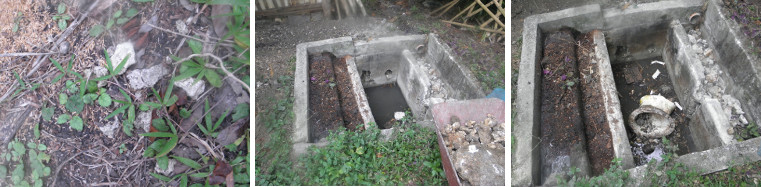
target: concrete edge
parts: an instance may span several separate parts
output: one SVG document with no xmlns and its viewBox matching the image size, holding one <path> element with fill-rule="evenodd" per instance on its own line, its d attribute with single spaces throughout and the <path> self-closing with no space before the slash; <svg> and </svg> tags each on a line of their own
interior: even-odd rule
<svg viewBox="0 0 761 187">
<path fill-rule="evenodd" d="M 618 97 L 618 92 L 616 88 L 611 65 L 604 34 L 598 30 L 594 30 L 593 39 L 595 46 L 595 55 L 598 60 L 598 69 L 600 77 L 600 82 L 603 94 L 603 99 L 605 104 L 606 116 L 611 134 L 611 138 L 613 142 L 614 157 L 622 159 L 622 167 L 626 169 L 634 167 L 633 156 L 626 132 L 623 115 L 621 111 L 620 101 Z"/>
<path fill-rule="evenodd" d="M 476 95 L 475 97 L 467 98 L 462 99 L 471 99 L 482 98 L 487 95 L 484 93 L 479 81 L 475 77 L 468 67 L 462 65 L 461 60 L 459 57 L 452 55 L 452 49 L 438 38 L 438 34 L 430 33 L 428 37 L 429 42 L 425 45 L 430 45 L 434 44 L 440 46 L 445 56 L 449 58 L 453 62 L 454 62 L 467 80 L 466 82 L 473 88 Z"/>
<path fill-rule="evenodd" d="M 753 78 L 755 83 L 755 88 L 761 88 L 761 82 L 757 81 L 761 79 L 761 64 L 758 65 L 759 59 L 749 53 L 746 48 L 747 44 L 741 39 L 743 37 L 740 31 L 736 30 L 737 26 L 729 26 L 732 25 L 738 25 L 729 19 L 727 15 L 722 12 L 719 4 L 723 2 L 719 0 L 708 0 L 708 6 L 706 12 L 705 11 L 707 21 L 708 19 L 709 14 L 714 13 L 719 19 L 717 25 L 724 26 L 727 31 L 728 38 L 719 39 L 712 37 L 707 38 L 710 44 L 716 48 L 718 42 L 727 43 L 730 45 L 734 44 L 734 47 L 741 49 L 740 53 L 745 55 L 739 58 L 745 58 L 750 64 L 752 71 L 756 74 Z M 746 94 L 740 94 L 732 93 L 732 95 L 738 98 L 741 102 L 742 108 L 746 110 L 746 114 L 751 114 L 746 116 L 752 121 L 758 122 L 761 121 L 761 115 L 758 115 L 761 111 L 757 111 L 750 103 L 753 102 L 742 96 Z M 722 59 L 721 50 L 717 50 L 716 56 L 720 59 Z M 701 29 L 702 34 L 709 32 L 708 29 Z M 731 42 L 723 42 L 726 40 L 731 40 Z M 757 124 L 761 127 L 761 123 L 757 123 Z M 725 70 L 726 66 L 722 69 Z"/>
<path fill-rule="evenodd" d="M 583 32 L 590 31 L 594 29 L 598 29 L 603 27 L 602 10 L 600 4 L 592 4 L 590 5 L 580 6 L 547 13 L 530 16 L 524 20 L 524 29 L 525 27 L 525 23 L 537 24 L 540 29 L 546 31 L 556 30 L 565 27 L 569 27 L 574 28 Z M 584 19 L 581 17 L 586 17 L 589 19 Z"/>
<path fill-rule="evenodd" d="M 720 171 L 727 169 L 730 167 L 755 162 L 761 160 L 761 157 L 755 152 L 759 150 L 758 145 L 761 144 L 761 137 L 757 137 L 752 139 L 730 145 L 726 145 L 719 147 L 699 152 L 696 152 L 680 156 L 675 159 L 675 162 L 684 164 L 688 168 L 698 170 L 702 176 L 703 175 Z M 649 170 L 648 165 L 643 165 L 628 170 L 630 174 L 630 181 L 635 182 L 632 184 L 627 184 L 627 186 L 635 186 L 650 185 L 643 180 Z"/>
<path fill-rule="evenodd" d="M 537 24 L 540 18 L 537 16 L 530 16 L 524 20 L 524 29 L 522 34 L 523 40 L 522 46 L 521 60 L 519 66 L 519 73 L 517 89 L 516 107 L 523 110 L 517 110 L 516 120 L 514 118 L 513 126 L 511 134 L 515 137 L 515 141 L 516 147 L 511 158 L 512 162 L 511 181 L 512 185 L 523 186 L 533 185 L 540 180 L 533 178 L 539 175 L 539 170 L 538 155 L 534 153 L 534 149 L 538 144 L 539 128 L 532 125 L 539 121 L 538 117 L 539 111 L 538 107 L 535 107 L 538 102 L 538 97 L 541 91 L 536 88 L 539 77 L 537 72 L 540 57 L 542 50 L 540 46 L 541 34 Z"/>
<path fill-rule="evenodd" d="M 296 69 L 294 77 L 294 95 L 295 99 L 293 108 L 294 112 L 294 117 L 293 130 L 291 139 L 293 144 L 300 143 L 304 143 L 309 141 L 308 110 L 308 54 L 329 51 L 333 51 L 336 56 L 350 55 L 354 50 L 351 37 L 339 37 L 341 38 L 336 38 L 312 42 L 302 43 L 297 45 L 296 59 Z M 346 49 L 347 45 L 351 46 Z"/>
<path fill-rule="evenodd" d="M 357 97 L 354 98 L 357 103 L 358 109 L 363 120 L 365 129 L 368 129 L 371 122 L 375 123 L 374 116 L 372 115 L 366 95 L 364 91 L 359 74 L 357 70 L 356 64 L 353 57 L 349 57 L 346 62 L 347 62 L 348 71 L 350 75 L 352 80 L 352 88 Z"/>
</svg>

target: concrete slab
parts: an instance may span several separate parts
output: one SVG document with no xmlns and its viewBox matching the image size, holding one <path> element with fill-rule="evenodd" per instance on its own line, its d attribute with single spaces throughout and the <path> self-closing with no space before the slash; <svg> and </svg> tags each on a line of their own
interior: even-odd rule
<svg viewBox="0 0 761 187">
<path fill-rule="evenodd" d="M 761 103 L 761 97 L 757 97 L 761 90 L 761 60 L 752 55 L 752 49 L 748 49 L 747 46 L 753 46 L 740 30 L 740 26 L 733 21 L 729 19 L 729 15 L 725 15 L 721 10 L 722 4 L 721 0 L 708 0 L 707 10 L 705 12 L 705 20 L 702 27 L 701 32 L 702 37 L 709 41 L 709 42 L 715 50 L 716 62 L 722 66 L 722 70 L 728 74 L 732 75 L 732 79 L 727 80 L 727 85 L 726 92 L 740 100 L 749 120 L 761 124 L 761 106 L 755 103 Z"/>
</svg>

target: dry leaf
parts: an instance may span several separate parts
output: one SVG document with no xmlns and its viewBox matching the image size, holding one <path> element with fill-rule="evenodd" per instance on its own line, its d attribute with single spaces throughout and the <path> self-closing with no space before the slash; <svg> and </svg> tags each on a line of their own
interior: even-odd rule
<svg viewBox="0 0 761 187">
<path fill-rule="evenodd" d="M 232 6 L 228 5 L 212 5 L 211 17 L 213 17 L 212 22 L 214 27 L 214 31 L 217 35 L 218 37 L 222 37 L 226 35 L 227 33 L 227 24 L 231 18 L 231 16 L 217 16 L 220 15 L 227 14 L 231 13 L 232 9 Z M 226 39 L 228 38 L 223 38 Z"/>
</svg>

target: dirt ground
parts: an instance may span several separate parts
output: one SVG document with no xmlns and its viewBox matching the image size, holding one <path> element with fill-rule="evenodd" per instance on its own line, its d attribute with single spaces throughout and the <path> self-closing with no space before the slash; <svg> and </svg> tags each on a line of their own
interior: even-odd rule
<svg viewBox="0 0 761 187">
<path fill-rule="evenodd" d="M 154 128 L 150 120 L 161 118 L 169 119 L 183 138 L 169 155 L 189 158 L 195 161 L 202 157 L 209 157 L 214 153 L 222 154 L 218 159 L 230 161 L 240 154 L 224 148 L 229 141 L 245 135 L 247 128 L 239 128 L 249 121 L 248 117 L 232 120 L 233 109 L 240 103 L 248 103 L 248 91 L 230 78 L 221 73 L 222 83 L 218 88 L 207 84 L 205 93 L 194 99 L 186 99 L 184 91 L 177 86 L 171 94 L 180 99 L 166 108 L 147 110 L 148 118 L 137 118 L 130 136 L 121 129 L 128 117 L 143 113 L 139 105 L 148 102 L 159 102 L 157 98 L 165 94 L 170 79 L 180 73 L 180 65 L 167 57 L 171 55 L 183 58 L 191 54 L 185 37 L 177 34 L 177 21 L 193 19 L 196 23 L 186 24 L 189 35 L 220 37 L 215 33 L 211 15 L 212 6 L 205 8 L 193 2 L 194 10 L 188 10 L 176 2 L 157 1 L 148 3 L 106 0 L 95 1 L 55 0 L 37 0 L 33 1 L 1 1 L 6 10 L 0 11 L 0 54 L 28 52 L 33 53 L 64 52 L 47 55 L 44 60 L 40 55 L 26 55 L 15 57 L 0 57 L 0 96 L 0 129 L 14 126 L 17 130 L 0 135 L 0 154 L 10 152 L 5 145 L 12 140 L 28 143 L 40 143 L 48 146 L 44 152 L 51 156 L 44 164 L 52 170 L 49 177 L 41 177 L 45 186 L 157 186 L 170 184 L 150 175 L 157 172 L 154 168 L 158 160 L 152 157 L 144 157 L 143 153 L 152 142 L 138 134 L 146 133 L 145 127 Z M 114 53 L 114 46 L 124 42 L 134 43 L 138 63 L 126 69 L 126 73 L 101 81 L 106 85 L 93 93 L 100 95 L 110 94 L 114 101 L 131 99 L 134 110 L 128 109 L 114 117 L 105 117 L 121 106 L 129 106 L 113 102 L 107 107 L 94 103 L 84 105 L 80 112 L 73 112 L 62 100 L 73 102 L 75 93 L 69 93 L 65 82 L 81 80 L 71 74 L 64 74 L 47 59 L 53 59 L 65 66 L 71 62 L 71 70 L 88 79 L 94 79 L 96 75 L 87 73 L 92 68 L 106 65 L 105 49 L 111 57 Z M 169 75 L 162 76 L 152 88 L 132 89 L 127 74 L 153 66 L 162 66 L 170 70 Z M 227 130 L 212 138 L 195 127 L 206 114 L 215 121 L 224 117 L 216 131 Z M 55 123 L 64 115 L 81 118 L 83 126 L 81 131 L 65 123 Z M 96 25 L 104 25 L 113 18 L 126 18 L 94 37 L 90 33 Z M 216 48 L 208 48 L 208 52 L 221 57 L 235 52 L 229 43 Z M 189 172 L 188 167 L 178 163 L 173 172 L 164 174 L 171 177 L 179 173 Z M 243 65 L 232 71 L 237 78 L 248 74 L 248 65 Z M 0 166 L 6 166 L 9 172 L 16 167 L 15 161 L 0 158 Z M 146 32 L 137 31 L 155 16 L 155 21 L 150 22 L 157 28 Z M 15 73 L 29 86 L 38 85 L 33 89 L 20 89 Z M 209 149 L 200 154 L 194 151 L 181 153 L 180 149 L 185 150 L 204 149 L 200 142 L 210 145 Z M 68 17 L 65 33 L 60 27 L 60 22 L 52 18 Z M 9 177 L 2 175 L 0 179 L 0 186 L 12 185 Z M 178 116 L 181 108 L 190 111 L 189 118 Z M 53 119 L 44 119 L 43 109 L 50 109 Z M 130 8 L 137 10 L 136 15 L 130 18 L 125 16 Z M 206 111 L 202 108 L 206 99 L 214 108 Z M 189 182 L 200 182 L 207 177 L 191 178 Z M 247 147 L 243 142 L 237 150 L 247 152 Z M 192 141 L 190 134 L 201 136 L 196 141 Z M 146 119 L 145 126 L 139 126 L 139 119 Z M 116 128 L 105 130 L 112 124 L 117 124 Z M 68 99 L 61 99 L 61 94 L 69 95 Z M 57 75 L 62 75 L 59 81 L 53 81 Z M 154 95 L 152 89 L 159 91 L 161 95 Z M 33 172 L 27 168 L 26 176 Z M 58 45 L 61 40 L 68 45 Z M 121 89 L 129 98 L 122 96 Z M 37 58 L 42 59 L 37 67 Z M 202 166 L 209 166 L 204 160 Z M 174 186 L 180 180 L 173 180 Z M 113 133 L 110 137 L 105 131 Z M 79 88 L 76 82 L 73 88 Z"/>
</svg>

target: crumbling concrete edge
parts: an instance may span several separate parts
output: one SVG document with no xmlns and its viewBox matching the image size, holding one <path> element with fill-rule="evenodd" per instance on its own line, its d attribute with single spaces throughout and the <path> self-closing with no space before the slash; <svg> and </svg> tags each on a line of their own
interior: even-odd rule
<svg viewBox="0 0 761 187">
<path fill-rule="evenodd" d="M 349 57 L 346 61 L 349 73 L 351 77 L 352 81 L 352 87 L 353 91 L 357 97 L 354 98 L 357 103 L 358 109 L 363 120 L 364 125 L 365 129 L 369 129 L 370 122 L 375 123 L 374 117 L 371 112 L 368 101 L 361 82 L 359 74 L 358 75 L 356 64 L 353 57 Z"/>
<path fill-rule="evenodd" d="M 427 51 L 427 55 L 440 60 L 428 61 L 430 63 L 438 63 L 434 67 L 439 74 L 439 78 L 447 85 L 450 87 L 449 89 L 450 95 L 457 91 L 462 92 L 459 97 L 448 97 L 460 100 L 473 99 L 482 98 L 486 96 L 481 85 L 467 66 L 462 65 L 461 60 L 458 56 L 452 54 L 452 49 L 444 42 L 439 39 L 437 34 L 431 33 L 428 36 Z M 453 81 L 451 80 L 446 71 L 443 71 L 445 65 L 447 65 L 452 69 L 451 73 L 457 73 L 465 77 L 465 80 Z M 442 55 L 441 59 L 433 54 L 434 52 Z M 455 89 L 455 87 L 460 87 L 463 89 Z M 433 51 L 437 49 L 441 51 Z M 452 64 L 444 64 L 448 62 Z M 459 85 L 452 85 L 457 84 Z"/>
<path fill-rule="evenodd" d="M 516 147 L 512 157 L 511 184 L 520 186 L 537 185 L 540 180 L 540 163 L 538 149 L 534 149 L 538 146 L 539 138 L 539 127 L 540 109 L 538 105 L 541 91 L 539 87 L 540 76 L 538 72 L 542 51 L 541 43 L 542 39 L 542 30 L 551 30 L 558 29 L 564 26 L 590 30 L 603 27 L 602 22 L 585 22 L 591 20 L 601 20 L 602 12 L 599 4 L 593 4 L 554 12 L 530 16 L 524 20 L 524 29 L 522 35 L 523 41 L 517 89 L 516 108 L 522 109 L 517 111 L 512 135 L 515 137 Z"/>
<path fill-rule="evenodd" d="M 742 32 L 738 31 L 739 26 L 720 10 L 722 2 L 719 0 L 708 0 L 708 4 L 705 13 L 705 19 L 701 31 L 701 35 L 708 40 L 713 49 L 717 49 L 715 53 L 715 61 L 724 63 L 722 70 L 728 73 L 732 73 L 741 76 L 742 80 L 736 82 L 730 79 L 726 91 L 741 101 L 742 107 L 746 112 L 747 117 L 761 127 L 761 109 L 761 105 L 753 104 L 761 102 L 761 98 L 757 97 L 757 93 L 761 90 L 761 64 L 761 60 L 752 55 L 751 50 L 747 48 L 750 44 L 745 41 Z"/>
<path fill-rule="evenodd" d="M 606 119 L 608 123 L 611 134 L 611 140 L 613 143 L 614 156 L 623 160 L 621 161 L 623 168 L 630 168 L 634 166 L 633 156 L 624 124 L 624 120 L 623 115 L 620 109 L 621 108 L 620 101 L 618 97 L 618 92 L 615 86 L 615 82 L 610 62 L 610 58 L 608 53 L 604 34 L 598 30 L 594 30 L 593 33 L 594 48 L 595 56 L 597 60 L 599 76 L 599 82 L 602 89 L 605 106 Z"/>
<path fill-rule="evenodd" d="M 350 55 L 354 52 L 354 48 L 351 37 L 342 37 L 325 40 L 298 44 L 297 46 L 296 61 L 296 69 L 294 77 L 294 95 L 295 99 L 293 109 L 295 118 L 293 124 L 291 141 L 295 144 L 300 143 L 308 143 L 309 139 L 308 114 L 308 62 L 308 54 L 324 52 L 328 51 L 332 52 L 337 56 Z M 294 146 L 294 150 L 298 147 Z"/>
<path fill-rule="evenodd" d="M 673 160 L 677 163 L 682 163 L 687 168 L 694 169 L 702 175 L 716 172 L 724 170 L 730 167 L 759 161 L 761 158 L 756 152 L 759 150 L 758 145 L 761 144 L 761 137 L 751 139 L 737 143 L 723 146 L 699 152 L 696 152 L 676 157 L 678 158 Z M 634 184 L 627 184 L 627 186 L 637 186 L 648 185 L 642 183 L 649 182 L 648 180 L 643 180 L 652 169 L 647 167 L 649 165 L 643 165 L 627 170 L 630 174 L 628 179 Z"/>
</svg>

